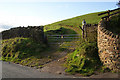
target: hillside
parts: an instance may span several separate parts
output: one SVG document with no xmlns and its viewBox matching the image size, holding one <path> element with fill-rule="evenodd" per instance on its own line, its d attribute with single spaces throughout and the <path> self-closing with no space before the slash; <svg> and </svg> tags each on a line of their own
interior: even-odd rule
<svg viewBox="0 0 120 80">
<path fill-rule="evenodd" d="M 102 13 L 100 12 L 95 12 L 97 13 L 92 13 L 79 16 L 68 19 L 60 21 L 47 25 L 46 24 L 44 28 L 45 30 L 46 31 L 51 30 L 55 30 L 61 28 L 59 27 L 69 26 L 73 27 L 77 27 L 82 25 L 82 20 L 85 19 L 88 25 L 89 24 L 98 24 L 98 23 L 100 20 L 102 16 L 98 16 L 99 13 Z M 76 29 L 75 31 L 77 31 Z"/>
<path fill-rule="evenodd" d="M 93 27 L 93 24 L 94 25 L 99 23 L 100 20 L 102 16 L 98 16 L 99 13 L 102 13 L 100 12 L 95 12 L 97 13 L 92 13 L 79 16 L 64 20 L 57 22 L 47 25 L 45 25 L 44 30 L 46 35 L 56 35 L 56 34 L 60 35 L 69 34 L 67 35 L 72 34 L 79 34 L 79 37 L 81 37 L 82 32 L 80 28 L 78 27 L 82 25 L 82 20 L 85 19 L 87 23 L 87 24 L 91 24 L 92 25 L 92 27 L 89 27 L 87 29 L 88 35 L 87 33 L 88 37 L 87 38 L 88 40 L 93 42 L 94 40 L 96 43 L 97 39 L 96 38 L 97 34 L 96 29 L 98 27 Z M 72 39 L 71 41 L 73 41 Z"/>
</svg>

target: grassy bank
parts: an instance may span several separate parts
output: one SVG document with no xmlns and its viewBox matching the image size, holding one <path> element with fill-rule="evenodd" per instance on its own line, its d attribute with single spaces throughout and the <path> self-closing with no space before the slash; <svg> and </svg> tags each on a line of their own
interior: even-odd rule
<svg viewBox="0 0 120 80">
<path fill-rule="evenodd" d="M 101 63 L 99 59 L 97 46 L 96 43 L 95 43 L 84 42 L 80 44 L 78 48 L 76 48 L 76 50 L 72 53 L 68 55 L 68 59 L 67 59 L 65 67 L 66 66 L 67 67 L 66 72 L 68 72 L 72 74 L 77 73 L 79 73 L 86 76 L 87 74 L 87 76 L 93 74 L 95 70 L 96 71 L 100 66 L 101 68 Z"/>
<path fill-rule="evenodd" d="M 18 38 L 20 37 L 16 38 L 8 39 L 2 41 L 2 60 L 7 61 L 8 61 L 21 64 L 24 65 L 33 67 L 37 66 L 35 67 L 40 67 L 46 62 L 52 59 L 49 59 L 51 58 L 45 57 L 40 53 L 43 52 L 46 50 L 47 50 L 47 48 L 45 44 L 41 43 L 37 43 L 31 39 L 27 38 Z"/>
</svg>

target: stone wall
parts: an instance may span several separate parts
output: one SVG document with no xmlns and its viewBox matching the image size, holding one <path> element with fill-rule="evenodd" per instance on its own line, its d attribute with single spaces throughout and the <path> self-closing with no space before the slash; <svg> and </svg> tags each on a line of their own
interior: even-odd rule
<svg viewBox="0 0 120 80">
<path fill-rule="evenodd" d="M 115 35 L 111 32 L 105 29 L 104 25 L 105 26 L 104 22 L 106 21 L 101 20 L 98 26 L 98 37 L 97 41 L 98 39 L 98 44 L 99 54 L 100 58 L 104 65 L 113 71 L 117 72 L 120 71 L 120 36 L 116 35 Z"/>
<path fill-rule="evenodd" d="M 43 26 L 29 26 L 27 27 L 22 27 L 12 28 L 9 30 L 3 31 L 2 34 L 2 39 L 8 39 L 18 37 L 31 38 L 36 41 L 39 42 L 43 41 L 42 42 L 44 41 L 44 35 Z"/>
</svg>

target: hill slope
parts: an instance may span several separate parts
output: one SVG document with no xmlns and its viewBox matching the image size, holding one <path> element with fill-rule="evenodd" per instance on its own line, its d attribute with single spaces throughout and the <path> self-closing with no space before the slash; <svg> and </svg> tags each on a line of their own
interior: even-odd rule
<svg viewBox="0 0 120 80">
<path fill-rule="evenodd" d="M 82 25 L 82 20 L 85 19 L 88 25 L 89 24 L 98 24 L 98 23 L 100 20 L 102 16 L 98 16 L 99 13 L 102 13 L 100 12 L 95 12 L 97 13 L 92 13 L 80 16 L 75 17 L 68 19 L 57 22 L 47 25 L 45 25 L 45 31 L 51 30 L 55 30 L 65 26 L 77 27 Z M 78 30 L 78 29 L 77 28 L 77 30 Z M 76 30 L 75 29 L 75 31 L 76 31 Z"/>
</svg>

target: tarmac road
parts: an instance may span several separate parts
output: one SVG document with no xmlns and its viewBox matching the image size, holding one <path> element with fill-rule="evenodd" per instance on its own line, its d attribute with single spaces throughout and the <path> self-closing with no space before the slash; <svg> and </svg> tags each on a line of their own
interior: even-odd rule
<svg viewBox="0 0 120 80">
<path fill-rule="evenodd" d="M 39 71 L 39 70 L 24 66 L 22 66 L 18 64 L 10 63 L 10 64 L 7 62 L 2 62 L 2 78 L 71 78 L 73 77 L 64 75 L 60 74 L 62 75 L 48 73 L 42 72 Z M 1 72 L 0 74 L 1 76 Z"/>
<path fill-rule="evenodd" d="M 9 65 L 9 62 L 0 61 L 0 79 L 1 77 L 4 78 L 81 78 L 81 79 L 84 77 L 78 77 L 72 76 L 61 74 L 54 74 L 46 72 L 40 72 L 39 70 L 32 68 L 24 66 L 18 64 L 10 63 Z M 93 75 L 90 77 L 88 78 L 119 78 L 120 80 L 120 74 L 112 73 L 103 73 L 105 74 Z M 85 77 L 83 78 L 87 78 L 89 77 Z M 1 67 L 2 65 L 2 69 Z"/>
</svg>

